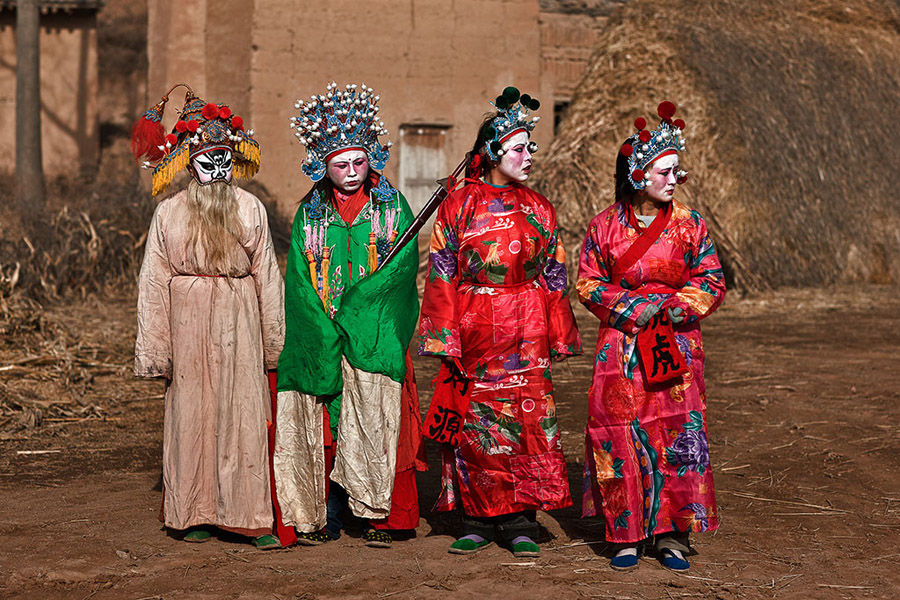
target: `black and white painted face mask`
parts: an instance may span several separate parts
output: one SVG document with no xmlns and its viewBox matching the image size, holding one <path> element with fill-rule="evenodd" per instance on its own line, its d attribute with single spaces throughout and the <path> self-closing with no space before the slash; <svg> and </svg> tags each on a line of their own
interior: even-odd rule
<svg viewBox="0 0 900 600">
<path fill-rule="evenodd" d="M 232 151 L 225 149 L 217 148 L 205 153 L 198 155 L 192 159 L 192 165 L 197 180 L 201 185 L 205 185 L 215 181 L 220 181 L 231 182 L 233 170 Z"/>
</svg>

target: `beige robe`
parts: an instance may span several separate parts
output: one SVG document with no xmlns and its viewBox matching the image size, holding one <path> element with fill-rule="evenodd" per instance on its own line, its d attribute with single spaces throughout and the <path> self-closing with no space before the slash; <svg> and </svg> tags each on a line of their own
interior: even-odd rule
<svg viewBox="0 0 900 600">
<path fill-rule="evenodd" d="M 389 516 L 395 475 L 401 411 L 401 384 L 382 374 L 368 372 L 352 367 L 345 357 L 342 361 L 343 389 L 335 460 L 330 479 L 342 486 L 348 495 L 348 505 L 355 516 L 368 519 L 383 519 Z M 324 421 L 322 406 L 315 397 L 294 391 L 278 392 L 275 443 L 273 458 L 276 487 L 284 525 L 294 525 L 300 532 L 314 532 L 326 525 L 325 469 L 322 436 Z"/>
<path fill-rule="evenodd" d="M 244 234 L 233 254 L 241 275 L 234 278 L 200 276 L 208 273 L 201 248 L 195 261 L 187 250 L 189 213 L 187 191 L 182 191 L 158 205 L 150 226 L 139 281 L 137 342 L 135 352 L 135 375 L 141 377 L 167 377 L 163 445 L 164 525 L 179 530 L 206 523 L 252 535 L 271 532 L 273 523 L 267 443 L 267 421 L 272 417 L 266 371 L 276 367 L 284 336 L 283 279 L 276 260 L 264 206 L 254 195 L 235 187 L 236 199 Z"/>
</svg>

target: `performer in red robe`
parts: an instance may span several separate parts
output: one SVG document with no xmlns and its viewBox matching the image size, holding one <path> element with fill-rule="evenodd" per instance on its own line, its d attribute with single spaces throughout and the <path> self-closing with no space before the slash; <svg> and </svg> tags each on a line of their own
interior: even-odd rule
<svg viewBox="0 0 900 600">
<path fill-rule="evenodd" d="M 461 381 L 462 403 L 455 411 L 463 417 L 458 425 L 458 444 L 445 449 L 443 459 L 443 489 L 437 508 L 450 509 L 457 505 L 457 492 L 465 515 L 462 536 L 450 546 L 450 553 L 468 554 L 484 548 L 498 534 L 517 556 L 538 556 L 536 510 L 551 510 L 571 505 L 551 380 L 551 360 L 580 354 L 580 340 L 567 294 L 565 256 L 553 207 L 547 199 L 521 184 L 529 177 L 535 144 L 528 139 L 536 121 L 526 118 L 540 103 L 508 87 L 494 104 L 499 111 L 483 122 L 470 156 L 465 185 L 449 195 L 438 211 L 432 234 L 428 274 L 422 308 L 420 354 L 441 357 L 444 361 L 433 402 L 447 396 L 445 388 Z"/>
</svg>

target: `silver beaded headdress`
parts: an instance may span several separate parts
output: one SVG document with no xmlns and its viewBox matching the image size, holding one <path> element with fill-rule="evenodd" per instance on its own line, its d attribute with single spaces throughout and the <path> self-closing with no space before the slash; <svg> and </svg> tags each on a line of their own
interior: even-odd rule
<svg viewBox="0 0 900 600">
<path fill-rule="evenodd" d="M 628 138 L 619 151 L 628 158 L 628 176 L 630 182 L 637 191 L 646 188 L 645 170 L 653 162 L 664 155 L 684 151 L 686 142 L 683 132 L 686 123 L 681 119 L 671 120 L 677 110 L 675 104 L 669 101 L 664 101 L 659 104 L 657 112 L 661 120 L 657 129 L 651 130 L 646 129 L 647 122 L 643 117 L 635 120 L 634 125 L 637 131 Z M 687 172 L 679 170 L 677 175 L 680 184 L 687 179 Z"/>
<path fill-rule="evenodd" d="M 307 156 L 301 167 L 303 172 L 316 183 L 325 175 L 327 159 L 339 152 L 353 148 L 363 150 L 367 153 L 371 169 L 382 170 L 389 158 L 391 142 L 382 145 L 377 138 L 388 133 L 378 115 L 380 109 L 377 105 L 380 97 L 364 84 L 348 84 L 342 90 L 335 82 L 326 85 L 326 94 L 311 96 L 309 101 L 297 100 L 294 107 L 300 111 L 299 115 L 291 118 L 291 128 L 296 130 L 295 135 L 307 151 Z"/>
</svg>

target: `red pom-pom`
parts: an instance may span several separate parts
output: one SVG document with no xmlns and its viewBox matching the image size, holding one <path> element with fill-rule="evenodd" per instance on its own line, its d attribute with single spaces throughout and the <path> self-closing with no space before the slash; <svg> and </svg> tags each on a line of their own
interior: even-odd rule
<svg viewBox="0 0 900 600">
<path fill-rule="evenodd" d="M 217 106 L 212 103 L 207 103 L 204 107 L 201 112 L 202 115 L 205 119 L 210 120 L 215 118 L 219 116 L 219 110 Z"/>
<path fill-rule="evenodd" d="M 219 113 L 218 113 L 220 118 L 225 119 L 229 118 L 232 114 L 230 108 L 226 106 L 223 106 L 219 108 Z"/>
<path fill-rule="evenodd" d="M 177 132 L 181 133 L 186 132 L 188 128 L 187 124 L 184 120 L 180 120 L 176 123 L 175 128 Z"/>
<path fill-rule="evenodd" d="M 680 184 L 684 184 L 688 179 L 688 175 L 685 171 L 683 173 L 677 176 L 676 179 L 676 183 Z"/>
<path fill-rule="evenodd" d="M 675 119 L 673 123 L 674 126 L 679 129 L 684 130 L 686 125 L 683 119 Z"/>
<path fill-rule="evenodd" d="M 651 137 L 651 136 L 650 132 L 646 130 L 642 130 L 639 134 L 639 139 L 643 142 L 647 143 L 646 142 L 650 141 Z"/>
<path fill-rule="evenodd" d="M 640 169 L 635 169 L 632 173 L 632 178 L 635 182 L 639 182 L 643 180 L 645 176 L 645 173 Z"/>
<path fill-rule="evenodd" d="M 624 156 L 631 156 L 633 152 L 633 146 L 630 144 L 625 143 L 621 148 L 620 151 Z"/>
<path fill-rule="evenodd" d="M 466 177 L 474 178 L 478 178 L 482 176 L 483 166 L 483 158 L 481 153 L 474 153 L 469 160 L 466 170 Z"/>
<path fill-rule="evenodd" d="M 187 128 L 190 132 L 194 132 L 198 129 L 199 125 L 198 121 L 192 119 L 187 122 Z"/>
<path fill-rule="evenodd" d="M 231 120 L 231 124 L 234 129 L 239 130 L 243 129 L 243 119 L 239 116 L 234 116 Z"/>
<path fill-rule="evenodd" d="M 646 121 L 644 118 L 640 117 L 636 119 L 635 118 L 634 124 L 635 128 L 639 130 L 643 130 L 646 126 Z"/>
<path fill-rule="evenodd" d="M 173 146 L 176 144 L 177 140 L 177 136 L 173 134 L 169 133 L 171 134 L 166 135 L 165 140 L 169 145 Z"/>
<path fill-rule="evenodd" d="M 675 104 L 669 101 L 664 101 L 659 104 L 657 112 L 661 119 L 668 120 L 672 118 L 676 111 L 676 107 Z"/>
<path fill-rule="evenodd" d="M 158 147 L 164 144 L 165 132 L 160 121 L 154 121 L 148 118 L 142 117 L 134 123 L 132 130 L 131 150 L 136 159 L 139 160 L 144 156 L 149 161 L 156 161 L 162 158 L 165 154 Z"/>
</svg>

